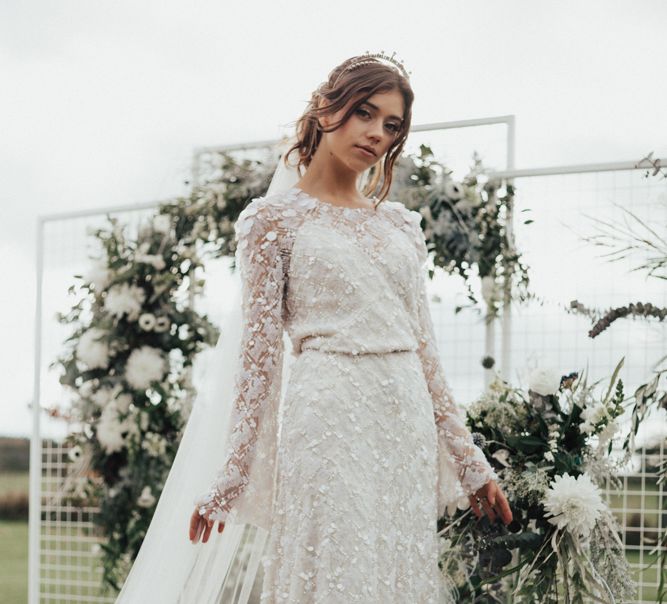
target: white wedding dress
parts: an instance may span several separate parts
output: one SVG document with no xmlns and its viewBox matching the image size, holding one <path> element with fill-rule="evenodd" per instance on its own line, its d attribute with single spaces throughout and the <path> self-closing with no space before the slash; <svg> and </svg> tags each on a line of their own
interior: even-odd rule
<svg viewBox="0 0 667 604">
<path fill-rule="evenodd" d="M 418 213 L 395 201 L 382 201 L 377 208 L 345 208 L 314 198 L 297 187 L 255 199 L 243 210 L 235 226 L 243 295 L 241 354 L 227 455 L 209 492 L 198 500 L 201 514 L 214 507 L 213 519 L 251 521 L 269 531 L 262 561 L 264 571 L 261 604 L 353 603 L 376 604 L 436 603 L 450 600 L 438 563 L 437 520 L 449 506 L 497 476 L 471 437 L 451 397 L 440 362 L 426 295 L 426 247 Z M 281 384 L 285 329 L 291 342 L 293 358 L 288 384 Z"/>
</svg>

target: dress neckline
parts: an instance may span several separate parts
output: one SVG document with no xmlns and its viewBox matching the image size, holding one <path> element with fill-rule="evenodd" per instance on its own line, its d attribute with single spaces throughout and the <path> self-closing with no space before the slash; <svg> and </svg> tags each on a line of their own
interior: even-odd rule
<svg viewBox="0 0 667 604">
<path fill-rule="evenodd" d="M 380 204 L 375 207 L 351 207 L 334 204 L 320 199 L 306 192 L 299 187 L 293 186 L 291 190 L 305 197 L 314 201 L 322 206 L 327 206 L 333 209 L 351 212 L 369 212 L 375 214 L 377 213 L 377 209 Z M 373 196 L 370 200 L 374 202 L 377 201 L 377 196 Z"/>
</svg>

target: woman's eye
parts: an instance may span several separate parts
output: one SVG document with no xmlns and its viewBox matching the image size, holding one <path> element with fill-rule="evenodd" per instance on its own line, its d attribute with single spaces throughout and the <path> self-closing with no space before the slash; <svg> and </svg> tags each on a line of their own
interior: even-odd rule
<svg viewBox="0 0 667 604">
<path fill-rule="evenodd" d="M 400 130 L 400 128 L 397 124 L 391 123 L 386 125 L 392 133 L 395 134 Z M 357 108 L 356 113 L 365 117 L 370 117 L 370 113 L 367 111 L 363 109 L 358 109 Z"/>
</svg>

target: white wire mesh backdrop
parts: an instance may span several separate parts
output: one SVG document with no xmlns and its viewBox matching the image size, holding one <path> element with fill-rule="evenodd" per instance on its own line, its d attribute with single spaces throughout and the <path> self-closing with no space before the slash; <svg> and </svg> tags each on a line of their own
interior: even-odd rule
<svg viewBox="0 0 667 604">
<path fill-rule="evenodd" d="M 621 376 L 627 385 L 627 392 L 648 379 L 649 366 L 666 352 L 664 326 L 640 324 L 632 321 L 620 322 L 594 340 L 587 339 L 588 319 L 566 313 L 563 307 L 576 298 L 588 306 L 608 307 L 642 299 L 666 306 L 665 292 L 627 271 L 629 264 L 611 266 L 595 256 L 592 247 L 579 244 L 567 228 L 568 223 L 584 233 L 581 215 L 586 213 L 609 217 L 615 200 L 651 217 L 657 224 L 665 224 L 664 205 L 657 204 L 659 195 L 667 195 L 665 181 L 643 178 L 641 171 L 626 169 L 580 173 L 574 167 L 552 176 L 508 174 L 515 177 L 517 211 L 529 206 L 534 223 L 529 226 L 516 225 L 517 243 L 531 269 L 532 289 L 548 301 L 544 306 L 513 307 L 511 326 L 506 323 L 503 337 L 512 339 L 512 381 L 522 380 L 527 370 L 536 365 L 550 365 L 565 373 L 587 366 L 592 378 L 608 377 L 621 356 L 627 357 Z M 71 508 L 61 503 L 59 493 L 67 473 L 66 452 L 58 442 L 70 428 L 36 412 L 31 455 L 30 602 L 112 602 L 114 597 L 99 595 L 101 571 L 95 546 L 100 540 L 93 529 L 94 508 Z M 57 356 L 68 331 L 53 319 L 55 312 L 67 310 L 67 291 L 73 275 L 87 270 L 89 246 L 88 227 L 105 225 L 107 212 L 131 226 L 156 209 L 157 203 L 142 206 L 41 218 L 39 231 L 38 306 L 35 400 L 43 407 L 67 402 L 55 374 L 45 368 Z M 465 291 L 458 279 L 439 274 L 429 288 L 441 301 L 430 304 L 445 369 L 456 398 L 465 405 L 479 395 L 486 384 L 480 361 L 493 343 L 481 317 L 470 312 L 455 314 L 453 308 L 465 298 Z M 636 457 L 623 479 L 623 491 L 606 493 L 623 527 L 623 536 L 631 562 L 639 568 L 647 563 L 651 544 L 666 524 L 662 510 L 665 494 L 655 484 L 656 459 L 664 459 L 665 451 L 661 441 L 656 449 Z M 415 127 L 409 143 L 414 147 L 427 140 L 441 160 L 444 148 L 449 150 L 445 163 L 462 177 L 473 149 L 480 151 L 487 166 L 513 168 L 513 117 L 492 118 Z M 224 268 L 217 274 L 207 266 L 207 293 L 197 305 L 216 323 L 226 311 L 220 302 L 226 277 Z M 651 571 L 641 576 L 637 602 L 650 602 L 657 583 L 657 573 Z M 253 150 L 272 143 L 266 142 L 197 151 L 195 168 L 204 154 L 214 150 Z"/>
</svg>

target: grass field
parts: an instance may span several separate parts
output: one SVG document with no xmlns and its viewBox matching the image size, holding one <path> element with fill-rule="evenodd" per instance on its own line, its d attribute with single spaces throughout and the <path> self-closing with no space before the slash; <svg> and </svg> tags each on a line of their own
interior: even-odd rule
<svg viewBox="0 0 667 604">
<path fill-rule="evenodd" d="M 7 604 L 26 604 L 28 597 L 28 522 L 0 521 L 0 585 L 2 585 L 2 603 Z"/>
</svg>

